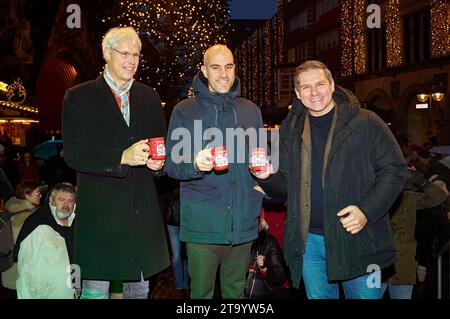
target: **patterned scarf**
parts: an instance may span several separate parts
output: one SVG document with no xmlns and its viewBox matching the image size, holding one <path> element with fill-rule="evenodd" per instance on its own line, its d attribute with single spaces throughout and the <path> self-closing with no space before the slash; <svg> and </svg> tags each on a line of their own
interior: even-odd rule
<svg viewBox="0 0 450 319">
<path fill-rule="evenodd" d="M 108 66 L 106 66 L 103 74 L 105 80 L 110 87 L 117 100 L 121 99 L 120 100 L 119 107 L 126 122 L 129 127 L 130 123 L 130 109 L 129 92 L 135 79 L 131 79 L 131 80 L 125 84 L 123 88 L 119 87 L 114 81 L 109 73 Z"/>
</svg>

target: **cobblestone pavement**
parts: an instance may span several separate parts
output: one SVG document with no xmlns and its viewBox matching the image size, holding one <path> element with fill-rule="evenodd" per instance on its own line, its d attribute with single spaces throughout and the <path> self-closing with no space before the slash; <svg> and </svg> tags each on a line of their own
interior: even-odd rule
<svg viewBox="0 0 450 319">
<path fill-rule="evenodd" d="M 153 283 L 154 287 L 152 291 L 152 299 L 189 299 L 189 294 L 187 289 L 180 290 L 175 288 L 175 284 L 173 278 L 173 273 L 171 267 L 167 268 L 167 269 L 160 273 L 153 279 L 154 281 Z"/>
</svg>

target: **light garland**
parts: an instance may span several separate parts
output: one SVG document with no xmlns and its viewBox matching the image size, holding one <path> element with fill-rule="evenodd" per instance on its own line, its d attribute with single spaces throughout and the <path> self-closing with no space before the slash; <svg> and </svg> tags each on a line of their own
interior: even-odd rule
<svg viewBox="0 0 450 319">
<path fill-rule="evenodd" d="M 401 22 L 399 10 L 400 0 L 388 0 L 386 4 L 385 16 L 386 18 L 386 42 L 387 60 L 386 62 L 388 67 L 392 67 L 397 66 L 403 64 L 402 38 L 401 29 Z"/>
<path fill-rule="evenodd" d="M 39 113 L 39 109 L 34 107 L 28 106 L 13 102 L 9 101 L 0 101 L 0 107 L 4 107 L 21 111 L 24 111 L 32 113 Z"/>
<path fill-rule="evenodd" d="M 341 57 L 341 76 L 346 77 L 353 75 L 353 44 L 352 11 L 352 0 L 341 0 L 341 10 L 340 14 L 341 26 L 340 35 Z"/>
<path fill-rule="evenodd" d="M 445 56 L 450 54 L 450 50 L 449 15 L 449 11 L 447 1 L 443 0 L 430 0 L 431 22 L 431 55 L 434 57 L 438 57 Z"/>
<path fill-rule="evenodd" d="M 272 41 L 271 37 L 272 35 L 271 22 L 269 19 L 264 25 L 264 33 L 263 37 L 264 43 L 264 58 L 263 67 L 264 65 L 263 82 L 260 89 L 264 88 L 262 105 L 271 105 L 272 101 L 271 100 L 271 96 L 273 95 L 274 87 L 270 85 L 272 77 L 273 66 L 272 59 Z"/>
<path fill-rule="evenodd" d="M 258 104 L 258 80 L 260 76 L 259 69 L 260 69 L 260 65 L 258 57 L 258 51 L 259 53 L 258 46 L 258 35 L 259 33 L 257 29 L 253 34 L 251 38 L 252 48 L 252 52 L 251 54 L 253 58 L 251 84 L 250 92 L 252 93 L 252 97 L 251 99 L 254 103 Z"/>
<path fill-rule="evenodd" d="M 249 92 L 248 88 L 249 84 L 248 69 L 248 64 L 247 62 L 249 58 L 248 40 L 244 40 L 241 46 L 242 57 L 241 64 L 241 68 L 242 79 L 241 83 L 242 95 L 243 97 L 248 98 L 248 92 Z"/>
<path fill-rule="evenodd" d="M 281 2 L 278 7 L 279 8 L 277 13 L 275 17 L 276 21 L 276 34 L 277 42 L 276 40 L 277 46 L 277 64 L 281 64 L 284 63 L 284 37 L 285 39 L 284 30 L 283 11 L 283 7 L 282 3 L 280 0 L 279 3 Z"/>
<path fill-rule="evenodd" d="M 366 0 L 354 0 L 353 23 L 354 47 L 354 69 L 356 74 L 362 74 L 366 72 L 367 68 L 367 38 L 366 13 Z"/>
<path fill-rule="evenodd" d="M 237 69 L 241 79 L 241 93 L 243 97 L 250 99 L 258 105 L 263 106 L 267 106 L 276 105 L 278 97 L 278 91 L 277 87 L 278 81 L 276 69 L 276 65 L 284 63 L 284 39 L 283 4 L 283 0 L 278 0 L 278 12 L 262 26 L 254 31 L 251 36 L 244 40 L 241 44 L 235 51 Z"/>
<path fill-rule="evenodd" d="M 169 1 L 149 0 L 130 0 L 121 2 L 116 6 L 118 15 L 104 19 L 105 24 L 124 26 L 133 26 L 139 34 L 143 43 L 143 51 L 144 57 L 140 62 L 140 68 L 137 78 L 141 81 L 149 83 L 159 91 L 172 93 L 177 90 L 186 94 L 191 83 L 193 75 L 197 73 L 202 63 L 203 54 L 208 47 L 217 43 L 226 43 L 229 26 L 228 20 L 230 15 L 228 0 L 173 0 Z"/>
</svg>

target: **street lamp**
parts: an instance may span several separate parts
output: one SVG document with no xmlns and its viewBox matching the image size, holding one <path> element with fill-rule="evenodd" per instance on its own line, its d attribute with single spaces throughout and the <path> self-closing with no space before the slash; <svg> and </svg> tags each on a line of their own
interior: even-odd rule
<svg viewBox="0 0 450 319">
<path fill-rule="evenodd" d="M 425 93 L 420 93 L 416 95 L 418 101 L 422 103 L 423 104 L 416 104 L 416 109 L 429 109 L 428 116 L 428 126 L 427 135 L 430 136 L 432 135 L 432 114 L 433 110 L 431 108 L 433 100 L 434 101 L 439 102 L 443 100 L 445 96 L 445 93 L 438 89 L 436 91 L 429 94 Z"/>
<path fill-rule="evenodd" d="M 443 100 L 445 96 L 445 93 L 441 92 L 436 92 L 431 94 L 421 93 L 417 94 L 417 99 L 422 103 L 424 103 L 428 101 L 430 102 L 430 108 L 432 100 L 439 102 Z"/>
</svg>

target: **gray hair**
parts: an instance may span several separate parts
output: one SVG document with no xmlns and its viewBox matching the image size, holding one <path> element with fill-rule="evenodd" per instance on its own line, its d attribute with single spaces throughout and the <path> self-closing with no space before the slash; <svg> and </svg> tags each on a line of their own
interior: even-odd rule
<svg viewBox="0 0 450 319">
<path fill-rule="evenodd" d="M 294 75 L 294 84 L 296 89 L 299 89 L 300 84 L 299 79 L 300 74 L 307 71 L 319 69 L 324 71 L 327 78 L 330 84 L 333 80 L 332 74 L 331 72 L 325 64 L 319 61 L 315 60 L 309 60 L 307 61 L 306 61 L 296 68 Z"/>
<path fill-rule="evenodd" d="M 136 31 L 133 27 L 117 27 L 109 30 L 105 35 L 102 42 L 102 48 L 104 52 L 107 49 L 114 49 L 118 47 L 118 43 L 121 39 L 125 38 L 130 40 L 138 44 L 140 51 L 142 47 L 142 43 Z"/>
<path fill-rule="evenodd" d="M 76 198 L 76 188 L 70 183 L 66 182 L 62 182 L 55 185 L 52 189 L 50 195 L 50 197 L 55 198 L 57 192 L 63 192 L 68 193 L 72 195 Z"/>
</svg>

